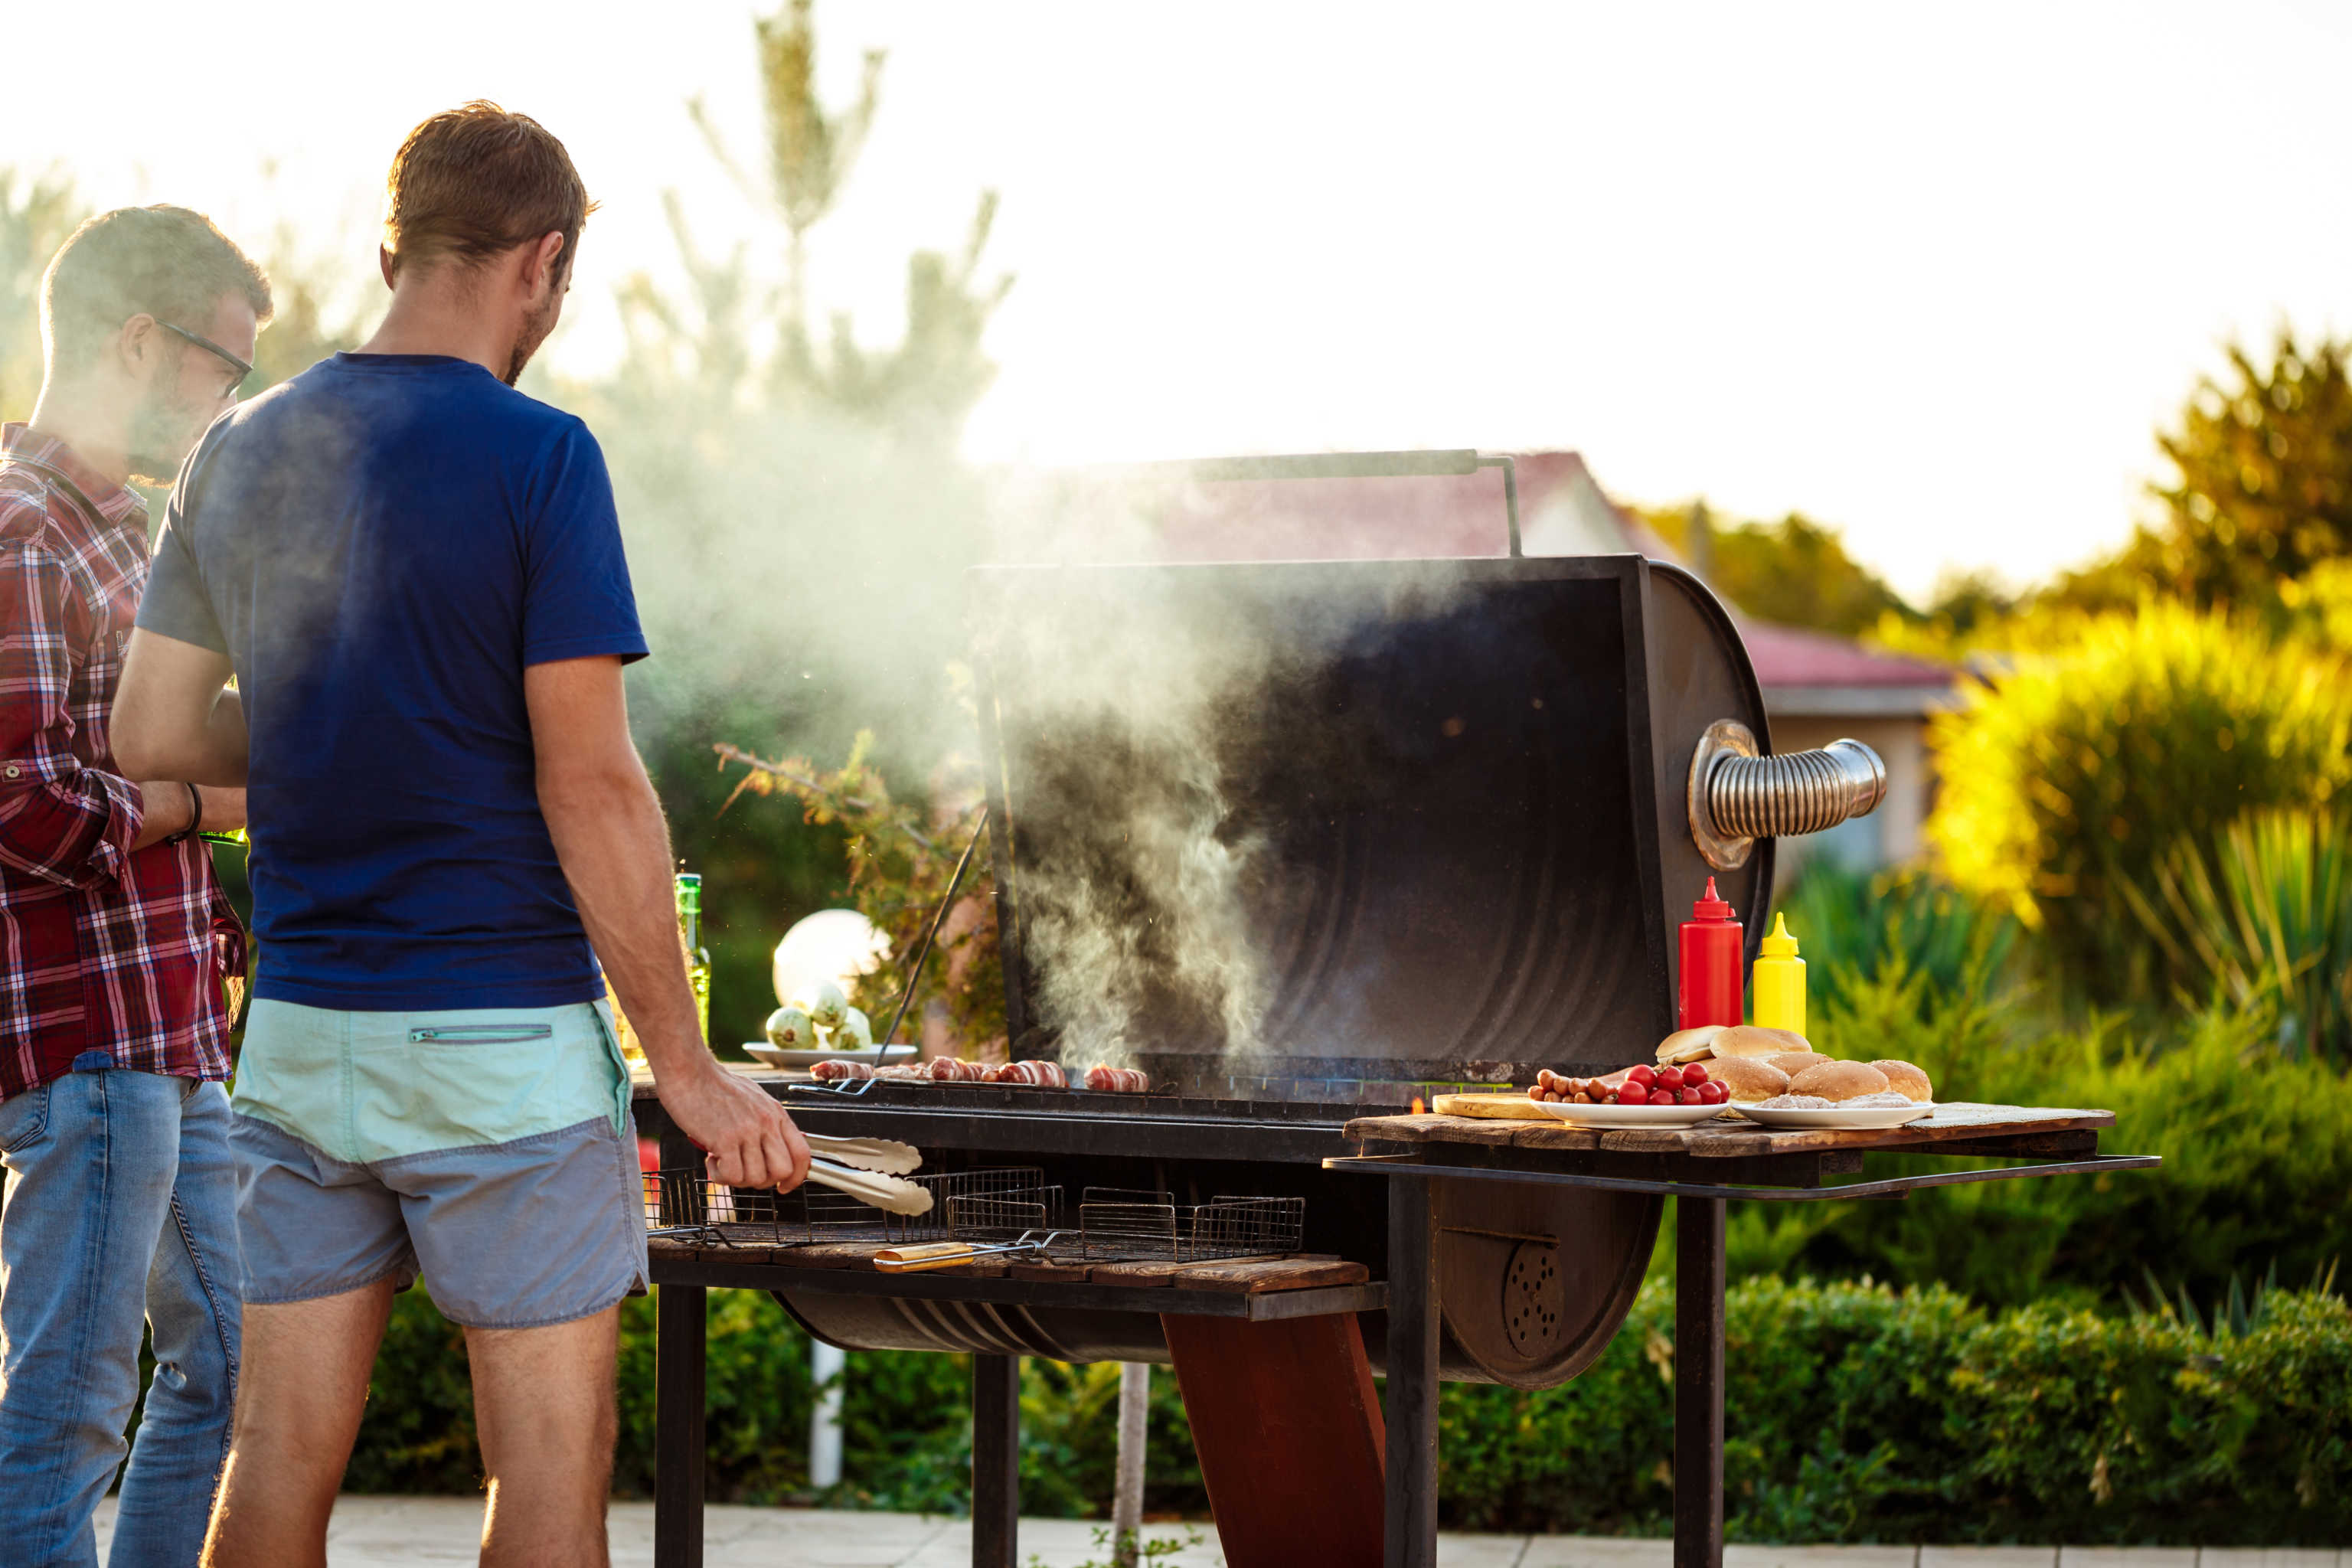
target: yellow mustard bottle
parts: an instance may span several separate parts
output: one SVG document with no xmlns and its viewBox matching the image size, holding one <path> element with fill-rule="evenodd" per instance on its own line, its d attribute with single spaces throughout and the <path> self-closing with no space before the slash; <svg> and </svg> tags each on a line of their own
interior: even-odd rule
<svg viewBox="0 0 2352 1568">
<path fill-rule="evenodd" d="M 1784 914 L 1776 913 L 1773 930 L 1760 942 L 1759 957 L 1752 967 L 1751 988 L 1755 1024 L 1760 1027 L 1782 1029 L 1803 1036 L 1806 1023 L 1806 986 L 1804 960 L 1798 956 L 1799 943 L 1786 930 Z"/>
</svg>

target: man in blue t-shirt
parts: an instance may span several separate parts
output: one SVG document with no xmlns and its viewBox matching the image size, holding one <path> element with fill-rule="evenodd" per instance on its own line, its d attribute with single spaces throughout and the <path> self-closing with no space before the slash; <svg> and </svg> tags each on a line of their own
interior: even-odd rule
<svg viewBox="0 0 2352 1568">
<path fill-rule="evenodd" d="M 259 964 L 233 1100 L 244 1241 L 245 1356 L 232 1448 L 206 1556 L 215 1568 L 318 1561 L 393 1295 L 422 1275 L 442 1312 L 466 1327 L 489 1500 L 482 1561 L 604 1563 L 618 1304 L 645 1277 L 645 1232 L 626 1077 L 603 1000 L 599 957 L 642 1040 L 665 1108 L 731 1186 L 793 1186 L 806 1173 L 806 1145 L 779 1105 L 721 1068 L 702 1043 L 674 925 L 667 826 L 627 731 L 621 667 L 646 655 L 602 453 L 581 421 L 515 392 L 513 383 L 556 321 L 590 202 L 562 145 L 530 120 L 478 102 L 421 123 L 394 162 L 383 268 L 394 301 L 375 337 L 255 399 L 213 426 L 180 477 L 112 714 L 115 752 L 131 775 L 247 786 Z"/>
</svg>

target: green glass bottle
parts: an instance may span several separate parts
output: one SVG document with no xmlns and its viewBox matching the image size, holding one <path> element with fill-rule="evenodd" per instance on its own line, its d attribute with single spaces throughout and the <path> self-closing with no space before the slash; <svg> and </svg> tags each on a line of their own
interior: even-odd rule
<svg viewBox="0 0 2352 1568">
<path fill-rule="evenodd" d="M 676 876 L 676 901 L 688 980 L 695 999 L 699 1032 L 705 1043 L 709 1042 L 711 981 L 711 961 L 699 937 L 701 876 L 696 873 L 681 872 Z"/>
</svg>

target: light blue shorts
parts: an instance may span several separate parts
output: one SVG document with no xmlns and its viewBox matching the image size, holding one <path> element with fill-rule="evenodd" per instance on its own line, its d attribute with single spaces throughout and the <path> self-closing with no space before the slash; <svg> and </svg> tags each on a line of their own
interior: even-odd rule
<svg viewBox="0 0 2352 1568">
<path fill-rule="evenodd" d="M 570 1321 L 603 1311 L 644 1284 L 647 1238 L 625 1073 L 600 1005 L 403 1014 L 351 1013 L 257 1001 L 239 1062 L 231 1142 L 237 1160 L 244 1300 L 262 1306 L 320 1299 L 389 1279 L 404 1289 L 421 1275 L 443 1315 L 467 1327 L 514 1330 Z"/>
</svg>

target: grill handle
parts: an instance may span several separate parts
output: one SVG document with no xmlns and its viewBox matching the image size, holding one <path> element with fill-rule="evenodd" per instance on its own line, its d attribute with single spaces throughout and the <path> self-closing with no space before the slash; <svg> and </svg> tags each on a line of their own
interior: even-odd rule
<svg viewBox="0 0 2352 1568">
<path fill-rule="evenodd" d="M 1694 753 L 1688 784 L 1687 808 L 1693 838 L 1710 866 L 1725 871 L 1745 865 L 1757 838 L 1817 832 L 1873 812 L 1885 796 L 1886 780 L 1885 763 L 1871 747 L 1856 740 L 1840 738 L 1822 749 L 1770 756 L 1759 755 L 1753 733 L 1737 721 L 1720 720 L 1709 726 Z"/>
</svg>

